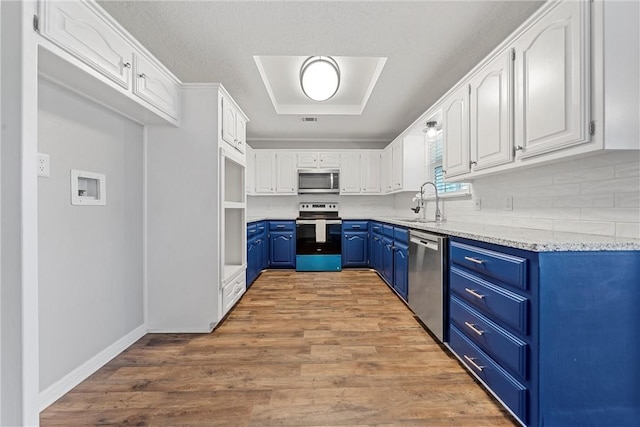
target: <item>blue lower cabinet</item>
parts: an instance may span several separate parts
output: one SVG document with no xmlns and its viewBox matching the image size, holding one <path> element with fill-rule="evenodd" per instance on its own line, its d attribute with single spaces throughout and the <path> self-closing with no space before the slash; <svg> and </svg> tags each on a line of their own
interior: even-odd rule
<svg viewBox="0 0 640 427">
<path fill-rule="evenodd" d="M 376 234 L 372 234 L 371 240 L 370 251 L 370 264 L 372 268 L 379 272 L 382 270 L 382 265 L 383 243 L 383 238 L 381 234 L 374 233 Z"/>
<path fill-rule="evenodd" d="M 393 286 L 397 293 L 407 302 L 408 288 L 408 246 L 401 243 L 396 243 L 394 247 L 393 279 Z"/>
<path fill-rule="evenodd" d="M 257 276 L 259 270 L 258 269 L 256 254 L 258 250 L 256 242 L 257 239 L 253 238 L 247 241 L 247 259 L 246 282 L 248 288 L 251 285 Z"/>
<path fill-rule="evenodd" d="M 344 231 L 342 238 L 342 267 L 368 267 L 369 256 L 368 252 L 369 244 L 368 231 Z"/>
<path fill-rule="evenodd" d="M 271 231 L 269 235 L 269 267 L 274 268 L 295 268 L 296 264 L 295 247 L 295 232 L 289 231 Z"/>
<path fill-rule="evenodd" d="M 384 279 L 388 284 L 392 286 L 393 282 L 393 240 L 387 237 L 383 237 L 382 242 L 382 268 L 381 273 Z"/>
</svg>

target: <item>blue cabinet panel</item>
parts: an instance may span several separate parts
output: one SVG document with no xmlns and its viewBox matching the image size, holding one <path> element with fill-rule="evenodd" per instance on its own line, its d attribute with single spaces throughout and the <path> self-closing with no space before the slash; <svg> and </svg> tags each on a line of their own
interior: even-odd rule
<svg viewBox="0 0 640 427">
<path fill-rule="evenodd" d="M 395 226 L 394 229 L 394 242 L 398 243 L 402 243 L 408 245 L 409 241 L 409 232 L 407 228 Z"/>
<path fill-rule="evenodd" d="M 450 289 L 452 293 L 469 303 L 500 323 L 522 333 L 527 334 L 529 330 L 528 325 L 528 299 L 524 297 L 492 284 L 455 267 L 451 267 L 450 272 Z"/>
<path fill-rule="evenodd" d="M 479 273 L 492 277 L 501 281 L 523 289 L 527 289 L 527 259 L 518 257 L 504 253 L 485 249 L 456 242 L 451 242 L 450 258 L 452 262 Z"/>
<path fill-rule="evenodd" d="M 343 267 L 366 267 L 368 264 L 368 252 L 369 240 L 367 231 L 344 231 L 342 238 L 342 263 Z"/>
<path fill-rule="evenodd" d="M 369 223 L 368 221 L 352 220 L 347 220 L 342 222 L 342 230 L 345 231 L 368 231 Z"/>
<path fill-rule="evenodd" d="M 269 237 L 269 252 L 270 256 L 269 261 L 269 267 L 276 268 L 295 268 L 295 233 L 290 231 L 271 231 Z"/>
<path fill-rule="evenodd" d="M 272 231 L 291 231 L 291 232 L 295 231 L 295 221 L 285 220 L 275 220 L 273 221 L 269 221 L 269 230 Z"/>
<path fill-rule="evenodd" d="M 397 293 L 407 302 L 408 290 L 408 246 L 401 243 L 396 243 L 394 251 L 393 280 L 393 286 Z"/>
<path fill-rule="evenodd" d="M 455 326 L 450 326 L 450 346 L 468 368 L 472 372 L 484 382 L 521 420 L 527 420 L 527 415 L 528 402 L 527 395 L 527 389 L 508 373 L 497 364 L 458 330 Z"/>
<path fill-rule="evenodd" d="M 377 233 L 382 234 L 382 225 L 380 222 L 376 222 L 372 221 L 370 224 L 370 231 L 373 233 Z"/>
<path fill-rule="evenodd" d="M 390 238 L 392 241 L 394 232 L 394 227 L 391 225 L 387 224 L 383 224 L 382 227 L 382 234 L 386 237 Z"/>
<path fill-rule="evenodd" d="M 382 270 L 381 272 L 383 277 L 388 284 L 392 286 L 393 284 L 393 240 L 387 237 L 383 237 L 382 242 Z"/>
<path fill-rule="evenodd" d="M 376 233 L 370 238 L 371 244 L 370 249 L 371 255 L 371 267 L 377 271 L 381 273 L 382 267 L 383 243 L 383 238 L 381 234 Z"/>
<path fill-rule="evenodd" d="M 450 298 L 450 318 L 452 323 L 470 339 L 512 373 L 526 380 L 528 372 L 528 347 L 527 343 L 519 339 L 486 318 L 459 300 L 455 297 Z"/>
</svg>

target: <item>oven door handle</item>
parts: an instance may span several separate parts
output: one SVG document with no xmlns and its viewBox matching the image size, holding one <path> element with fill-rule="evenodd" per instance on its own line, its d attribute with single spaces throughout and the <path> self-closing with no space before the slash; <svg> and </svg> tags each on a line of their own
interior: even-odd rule
<svg viewBox="0 0 640 427">
<path fill-rule="evenodd" d="M 315 225 L 317 221 L 318 220 L 296 220 L 296 224 L 299 225 Z M 343 222 L 340 220 L 325 220 L 326 225 L 336 224 L 340 224 Z"/>
</svg>

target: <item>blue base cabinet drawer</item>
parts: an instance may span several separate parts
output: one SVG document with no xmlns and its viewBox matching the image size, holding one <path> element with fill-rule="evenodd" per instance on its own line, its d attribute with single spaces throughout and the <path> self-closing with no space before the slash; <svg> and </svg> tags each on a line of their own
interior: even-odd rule
<svg viewBox="0 0 640 427">
<path fill-rule="evenodd" d="M 452 349 L 460 358 L 467 367 L 471 371 L 485 383 L 495 394 L 516 416 L 526 424 L 527 419 L 528 399 L 528 390 L 514 378 L 497 364 L 479 348 L 474 344 L 461 332 L 454 326 L 450 326 L 450 340 L 449 344 Z"/>
<path fill-rule="evenodd" d="M 529 301 L 527 298 L 492 284 L 477 277 L 467 273 L 455 267 L 451 267 L 450 272 L 450 290 L 458 297 L 481 311 L 489 317 L 499 321 L 503 325 L 508 326 L 526 335 L 529 330 Z"/>
<path fill-rule="evenodd" d="M 345 220 L 342 224 L 342 231 L 362 231 L 367 232 L 369 227 L 369 222 L 367 221 L 353 220 Z"/>
<path fill-rule="evenodd" d="M 279 220 L 281 221 L 269 221 L 269 230 L 272 231 L 291 231 L 291 232 L 295 231 L 295 221 Z"/>
<path fill-rule="evenodd" d="M 470 339 L 506 368 L 523 379 L 527 380 L 528 354 L 529 349 L 527 343 L 514 336 L 469 307 L 453 296 L 450 301 L 450 318 L 452 323 Z"/>
<path fill-rule="evenodd" d="M 527 290 L 527 259 L 478 247 L 468 245 L 457 242 L 452 242 L 450 246 L 450 252 L 451 262 L 506 283 Z"/>
</svg>

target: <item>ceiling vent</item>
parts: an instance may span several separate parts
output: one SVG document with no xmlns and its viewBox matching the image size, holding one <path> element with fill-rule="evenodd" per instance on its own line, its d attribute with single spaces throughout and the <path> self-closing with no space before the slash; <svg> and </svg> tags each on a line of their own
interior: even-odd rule
<svg viewBox="0 0 640 427">
<path fill-rule="evenodd" d="M 300 119 L 304 122 L 317 122 L 318 120 L 318 118 L 316 117 L 303 117 Z"/>
</svg>

